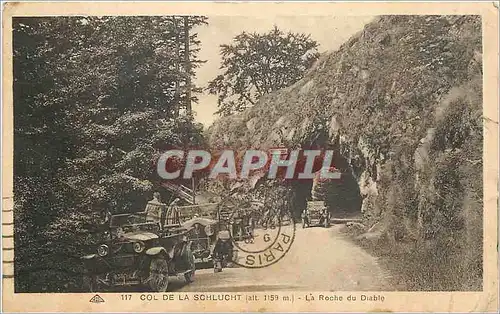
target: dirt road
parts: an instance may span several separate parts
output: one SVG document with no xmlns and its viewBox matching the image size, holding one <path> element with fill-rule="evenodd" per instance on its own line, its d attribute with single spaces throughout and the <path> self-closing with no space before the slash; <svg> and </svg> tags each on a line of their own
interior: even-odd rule
<svg viewBox="0 0 500 314">
<path fill-rule="evenodd" d="M 286 290 L 347 291 L 368 291 L 392 290 L 389 283 L 390 276 L 377 264 L 377 259 L 345 238 L 340 231 L 341 225 L 335 225 L 328 229 L 320 227 L 303 229 L 297 224 L 295 241 L 286 256 L 274 265 L 258 269 L 236 268 L 226 268 L 222 273 L 214 273 L 212 269 L 202 269 L 197 271 L 195 281 L 187 286 L 180 280 L 172 279 L 170 290 L 198 292 L 223 292 Z"/>
</svg>

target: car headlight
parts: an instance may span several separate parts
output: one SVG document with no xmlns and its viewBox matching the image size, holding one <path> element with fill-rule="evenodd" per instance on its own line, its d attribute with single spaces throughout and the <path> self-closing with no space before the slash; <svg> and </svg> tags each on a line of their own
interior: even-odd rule
<svg viewBox="0 0 500 314">
<path fill-rule="evenodd" d="M 134 252 L 139 253 L 140 253 L 145 250 L 145 245 L 144 243 L 139 241 L 140 242 L 136 242 L 133 244 L 133 248 Z"/>
<path fill-rule="evenodd" d="M 103 244 L 98 247 L 97 252 L 99 256 L 103 257 L 107 255 L 108 255 L 109 251 L 109 247 L 107 245 Z"/>
</svg>

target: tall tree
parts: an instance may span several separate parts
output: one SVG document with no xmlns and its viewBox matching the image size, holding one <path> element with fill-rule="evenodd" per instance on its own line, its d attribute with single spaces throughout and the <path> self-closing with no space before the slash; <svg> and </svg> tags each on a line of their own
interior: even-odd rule
<svg viewBox="0 0 500 314">
<path fill-rule="evenodd" d="M 55 18 L 14 18 L 14 124 L 15 226 L 16 253 L 15 282 L 17 292 L 56 291 L 67 291 L 69 284 L 77 288 L 81 270 L 78 258 L 88 244 L 98 239 L 90 233 L 93 224 L 99 221 L 105 212 L 130 212 L 140 210 L 155 187 L 154 168 L 151 163 L 155 156 L 167 147 L 183 145 L 187 141 L 196 144 L 202 142 L 201 127 L 193 122 L 190 115 L 178 115 L 179 102 L 187 97 L 196 101 L 184 88 L 176 99 L 176 82 L 185 87 L 187 80 L 195 75 L 194 66 L 188 72 L 185 58 L 179 60 L 173 47 L 177 38 L 183 38 L 184 28 L 174 28 L 170 17 L 59 17 Z M 205 17 L 189 17 L 188 31 L 190 38 L 197 39 L 192 29 L 206 21 Z M 199 64 L 197 57 L 200 41 L 190 41 L 189 61 Z"/>
<path fill-rule="evenodd" d="M 189 24 L 189 19 L 186 15 L 184 18 L 184 59 L 185 69 L 188 74 L 186 77 L 186 110 L 189 115 L 193 114 L 192 113 L 191 98 L 191 77 L 190 72 L 191 74 L 190 49 Z"/>
<path fill-rule="evenodd" d="M 197 56 L 200 50 L 200 42 L 197 35 L 196 28 L 207 24 L 207 18 L 202 16 L 170 16 L 169 20 L 171 24 L 171 30 L 173 34 L 172 38 L 173 47 L 169 47 L 175 51 L 175 69 L 179 74 L 175 84 L 176 97 L 178 106 L 177 115 L 180 109 L 184 109 L 191 115 L 192 107 L 191 103 L 197 101 L 195 94 L 201 92 L 201 88 L 195 86 L 192 79 L 197 68 L 207 61 L 199 60 Z"/>
<path fill-rule="evenodd" d="M 222 64 L 221 68 L 224 72 L 209 82 L 208 89 L 210 93 L 218 95 L 218 115 L 229 115 L 235 112 L 239 112 L 255 104 L 259 97 L 270 92 L 289 86 L 303 77 L 305 73 L 319 56 L 317 51 L 318 43 L 305 34 L 288 32 L 284 33 L 275 26 L 270 32 L 262 34 L 244 32 L 235 37 L 232 44 L 221 45 Z"/>
</svg>

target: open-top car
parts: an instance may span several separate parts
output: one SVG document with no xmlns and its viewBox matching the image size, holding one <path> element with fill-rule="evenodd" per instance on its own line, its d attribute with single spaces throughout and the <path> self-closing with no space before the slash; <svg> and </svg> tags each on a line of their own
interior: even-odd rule
<svg viewBox="0 0 500 314">
<path fill-rule="evenodd" d="M 306 209 L 302 213 L 302 227 L 304 228 L 312 226 L 322 226 L 328 228 L 330 225 L 330 214 L 325 205 L 323 201 L 308 201 Z"/>
<path fill-rule="evenodd" d="M 85 282 L 89 291 L 108 290 L 121 286 L 128 286 L 137 285 L 154 292 L 163 292 L 167 290 L 169 281 L 168 276 L 176 276 L 183 275 L 186 281 L 190 282 L 194 280 L 195 268 L 194 256 L 191 250 L 187 235 L 188 230 L 178 225 L 162 226 L 158 221 L 146 221 L 147 212 L 138 212 L 140 213 L 112 215 L 109 221 L 109 229 L 106 240 L 92 248 L 92 252 L 82 257 L 86 270 Z"/>
</svg>

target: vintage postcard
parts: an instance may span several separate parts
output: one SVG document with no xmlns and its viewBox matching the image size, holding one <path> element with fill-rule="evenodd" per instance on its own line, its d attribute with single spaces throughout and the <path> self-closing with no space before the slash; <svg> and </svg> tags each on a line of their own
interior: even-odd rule
<svg viewBox="0 0 500 314">
<path fill-rule="evenodd" d="M 6 312 L 498 312 L 498 3 L 490 2 L 365 2 L 99 2 L 11 2 L 3 4 L 2 45 L 2 305 Z"/>
</svg>

